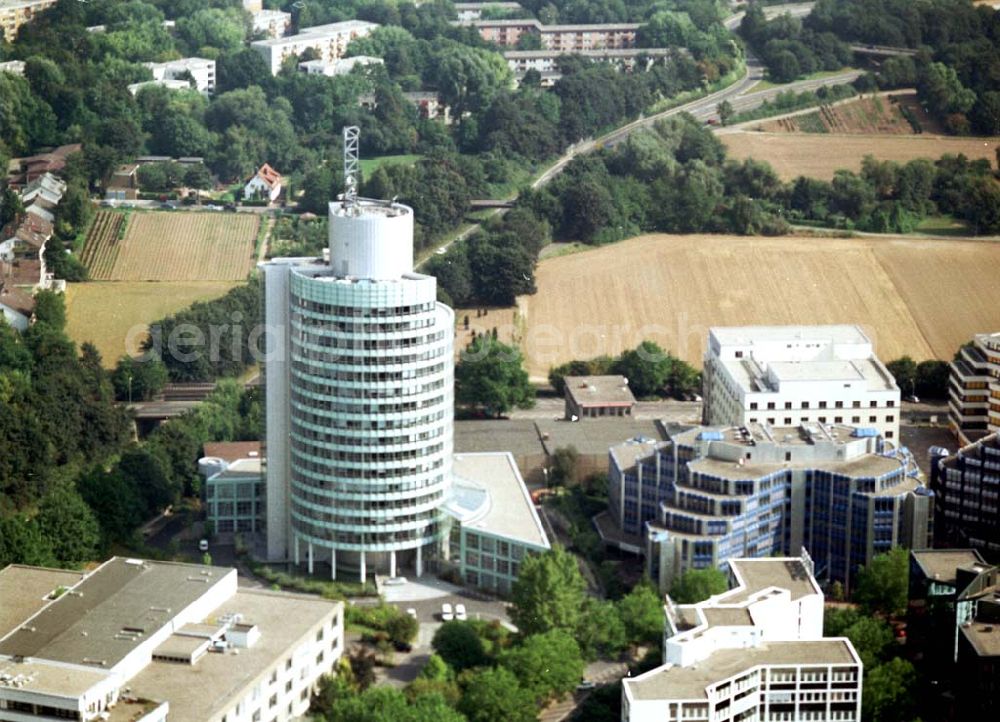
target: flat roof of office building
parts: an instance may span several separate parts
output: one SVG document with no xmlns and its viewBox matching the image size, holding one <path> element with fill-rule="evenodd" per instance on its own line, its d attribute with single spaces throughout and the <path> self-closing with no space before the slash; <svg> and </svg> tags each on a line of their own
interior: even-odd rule
<svg viewBox="0 0 1000 722">
<path fill-rule="evenodd" d="M 980 657 L 995 657 L 1000 656 L 1000 624 L 994 622 L 974 621 L 967 625 L 962 625 L 961 629 L 962 633 Z"/>
<path fill-rule="evenodd" d="M 510 451 L 516 456 L 532 454 L 544 454 L 545 450 L 540 439 L 538 430 L 534 421 L 525 419 L 511 419 L 507 420 L 462 420 L 454 422 L 454 452 L 459 453 L 490 452 L 499 450 Z"/>
<path fill-rule="evenodd" d="M 927 578 L 954 586 L 957 582 L 956 575 L 957 570 L 964 569 L 977 572 L 986 570 L 989 566 L 976 549 L 926 549 L 911 551 L 912 556 Z"/>
<path fill-rule="evenodd" d="M 586 455 L 606 455 L 610 448 L 636 438 L 659 440 L 663 439 L 654 420 L 643 420 L 628 416 L 621 417 L 589 418 L 576 422 L 565 420 L 538 420 L 536 423 L 542 443 L 547 453 L 551 454 L 558 448 L 573 446 L 580 453 Z"/>
<path fill-rule="evenodd" d="M 666 665 L 634 678 L 622 680 L 636 700 L 694 700 L 707 699 L 706 688 L 758 666 L 811 665 L 858 665 L 847 639 L 825 639 L 813 641 L 768 642 L 756 648 L 717 651 L 708 658 L 695 665 L 684 667 Z"/>
<path fill-rule="evenodd" d="M 237 441 L 235 442 L 210 442 L 204 444 L 204 457 L 219 458 L 230 463 L 240 459 L 261 458 L 261 441 Z"/>
<path fill-rule="evenodd" d="M 739 345 L 748 345 L 758 342 L 797 341 L 816 341 L 832 343 L 871 343 L 859 326 L 848 324 L 833 325 L 745 326 L 733 327 L 710 327 L 710 333 L 722 346 Z"/>
<path fill-rule="evenodd" d="M 170 701 L 170 719 L 187 720 L 207 720 L 239 696 L 240 692 L 279 666 L 283 669 L 285 659 L 291 656 L 292 649 L 308 631 L 329 615 L 340 602 L 327 601 L 318 597 L 241 588 L 238 592 L 213 612 L 213 617 L 239 613 L 247 622 L 254 623 L 260 631 L 260 637 L 253 646 L 225 652 L 205 654 L 193 666 L 154 660 L 130 681 L 131 694 L 137 697 Z M 327 630 L 326 639 L 333 639 Z"/>
<path fill-rule="evenodd" d="M 454 496 L 448 509 L 467 528 L 547 549 L 550 544 L 533 503 L 511 453 L 507 452 L 455 454 L 453 462 Z"/>
<path fill-rule="evenodd" d="M 234 569 L 177 563 L 159 562 L 114 557 L 89 574 L 69 591 L 31 617 L 0 641 L 0 655 L 29 657 L 73 664 L 98 664 L 105 669 L 111 669 L 153 632 L 205 594 L 210 586 L 235 573 Z M 21 594 L 16 591 L 11 597 L 16 600 Z"/>
<path fill-rule="evenodd" d="M 789 590 L 793 601 L 810 595 L 822 593 L 800 558 L 766 558 L 754 559 L 742 558 L 729 560 L 729 565 L 743 585 L 734 589 L 717 600 L 716 604 L 730 605 L 743 603 L 764 591 L 773 588 Z"/>
<path fill-rule="evenodd" d="M 0 571 L 0 639 L 8 635 L 11 631 L 52 601 L 50 595 L 58 589 L 71 587 L 80 581 L 85 575 L 81 572 L 43 568 L 24 565 L 10 565 Z"/>
<path fill-rule="evenodd" d="M 570 397 L 578 406 L 585 407 L 625 406 L 632 407 L 635 403 L 635 398 L 630 389 L 626 377 L 619 375 L 594 375 L 590 376 L 566 376 L 565 381 L 565 388 Z"/>
</svg>

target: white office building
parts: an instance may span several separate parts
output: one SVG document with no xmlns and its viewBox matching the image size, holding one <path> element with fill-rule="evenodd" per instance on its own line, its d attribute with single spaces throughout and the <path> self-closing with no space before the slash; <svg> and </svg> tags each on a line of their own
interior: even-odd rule
<svg viewBox="0 0 1000 722">
<path fill-rule="evenodd" d="M 677 605 L 667 596 L 665 609 L 664 664 L 644 674 L 622 680 L 622 722 L 738 722 L 742 721 L 833 722 L 859 721 L 861 717 L 862 662 L 848 638 L 823 638 L 823 596 L 812 574 L 811 560 L 803 551 L 802 558 L 733 559 L 729 563 L 733 589 L 695 605 Z"/>
<path fill-rule="evenodd" d="M 236 569 L 115 557 L 88 573 L 12 565 L 0 571 L 0 722 L 67 719 L 83 722 L 158 722 L 182 720 L 241 722 L 298 719 L 306 713 L 319 676 L 330 672 L 344 651 L 343 602 L 238 587 Z"/>
<path fill-rule="evenodd" d="M 952 364 L 949 382 L 949 425 L 961 445 L 969 445 L 990 434 L 1000 432 L 1000 332 L 976 334 L 970 343 L 961 348 Z"/>
<path fill-rule="evenodd" d="M 331 62 L 342 57 L 351 41 L 357 38 L 366 36 L 379 27 L 379 24 L 358 20 L 350 20 L 341 22 L 305 28 L 296 35 L 272 38 L 252 42 L 251 46 L 262 55 L 273 75 L 277 75 L 285 59 L 292 56 L 298 56 L 309 50 L 316 51 L 319 60 Z"/>
<path fill-rule="evenodd" d="M 803 424 L 844 424 L 860 428 L 874 428 L 885 438 L 895 443 L 899 440 L 900 391 L 889 371 L 875 355 L 871 341 L 857 325 L 832 325 L 828 326 L 736 327 L 711 329 L 704 359 L 704 422 L 709 425 L 743 426 L 754 423 L 776 426 L 793 426 Z"/>
<path fill-rule="evenodd" d="M 454 312 L 436 301 L 436 279 L 413 271 L 413 210 L 400 204 L 363 199 L 331 202 L 329 259 L 275 259 L 263 265 L 269 357 L 265 364 L 268 559 L 305 561 L 311 573 L 317 561 L 329 564 L 332 577 L 342 565 L 364 576 L 369 571 L 394 575 L 404 566 L 420 576 L 427 553 L 436 554 L 447 532 L 444 508 L 452 482 L 453 365 Z"/>
<path fill-rule="evenodd" d="M 173 88 L 179 87 L 176 81 L 187 81 L 189 76 L 193 83 L 193 88 L 206 95 L 214 93 L 216 85 L 216 64 L 215 60 L 193 57 L 158 63 L 144 63 L 152 72 L 154 81 Z M 134 94 L 138 90 L 129 89 Z M 174 81 L 172 84 L 166 81 Z"/>
</svg>

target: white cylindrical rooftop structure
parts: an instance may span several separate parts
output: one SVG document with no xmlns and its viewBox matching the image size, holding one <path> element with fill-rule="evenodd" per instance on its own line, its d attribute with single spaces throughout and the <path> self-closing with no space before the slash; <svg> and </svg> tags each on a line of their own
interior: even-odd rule
<svg viewBox="0 0 1000 722">
<path fill-rule="evenodd" d="M 330 266 L 335 276 L 377 280 L 394 280 L 413 270 L 413 210 L 405 205 L 364 199 L 358 199 L 354 205 L 338 201 L 329 203 L 329 234 Z"/>
</svg>

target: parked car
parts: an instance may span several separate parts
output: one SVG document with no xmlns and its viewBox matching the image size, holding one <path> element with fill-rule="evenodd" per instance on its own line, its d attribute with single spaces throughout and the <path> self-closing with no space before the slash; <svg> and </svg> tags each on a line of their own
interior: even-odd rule
<svg viewBox="0 0 1000 722">
<path fill-rule="evenodd" d="M 464 621 L 468 619 L 466 609 L 464 605 L 460 603 L 455 606 L 455 619 Z"/>
<path fill-rule="evenodd" d="M 225 204 L 224 207 L 225 210 L 231 212 L 235 212 L 237 211 L 237 207 L 235 203 L 230 202 Z"/>
<path fill-rule="evenodd" d="M 100 202 L 100 206 L 103 207 L 114 207 L 115 203 L 111 200 L 104 200 Z"/>
<path fill-rule="evenodd" d="M 160 209 L 165 210 L 171 211 L 176 209 L 176 205 L 169 202 L 164 202 L 159 205 Z"/>
<path fill-rule="evenodd" d="M 454 615 L 452 605 L 449 603 L 442 603 L 442 611 L 441 613 L 442 621 L 454 621 Z"/>
<path fill-rule="evenodd" d="M 414 608 L 407 608 L 406 610 L 406 614 L 414 619 L 418 618 L 416 609 Z"/>
<path fill-rule="evenodd" d="M 198 544 L 198 548 L 200 552 L 208 552 L 209 548 L 209 544 L 207 539 L 201 539 Z"/>
<path fill-rule="evenodd" d="M 577 685 L 576 690 L 581 691 L 591 690 L 596 687 L 596 683 L 592 681 L 584 680 Z"/>
</svg>

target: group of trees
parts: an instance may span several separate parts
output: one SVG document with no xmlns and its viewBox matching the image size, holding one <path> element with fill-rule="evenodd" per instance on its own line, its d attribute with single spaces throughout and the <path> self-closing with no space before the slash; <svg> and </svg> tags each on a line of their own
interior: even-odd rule
<svg viewBox="0 0 1000 722">
<path fill-rule="evenodd" d="M 803 177 L 784 184 L 769 165 L 750 159 L 740 162 L 726 161 L 724 147 L 707 128 L 687 115 L 659 122 L 651 130 L 635 133 L 613 149 L 573 160 L 562 175 L 543 189 L 522 194 L 520 201 L 552 225 L 554 238 L 600 243 L 650 231 L 675 232 L 715 231 L 748 234 L 777 234 L 788 230 L 788 221 L 802 221 L 875 232 L 908 232 L 931 213 L 949 214 L 966 221 L 973 233 L 993 233 L 1000 229 L 1000 186 L 996 183 L 989 161 L 946 155 L 936 162 L 917 160 L 903 164 L 866 158 L 860 173 L 841 170 L 831 182 Z"/>
<path fill-rule="evenodd" d="M 656 343 L 648 340 L 642 342 L 634 349 L 627 350 L 617 357 L 602 356 L 586 360 L 574 360 L 550 369 L 548 380 L 557 393 L 563 395 L 565 388 L 565 377 L 569 376 L 618 374 L 626 377 L 634 395 L 639 398 L 669 395 L 683 398 L 700 390 L 701 376 L 695 368 L 664 350 Z"/>
<path fill-rule="evenodd" d="M 462 353 L 455 368 L 455 396 L 457 403 L 481 411 L 487 415 L 499 417 L 514 408 L 531 408 L 534 404 L 534 390 L 523 367 L 523 356 L 517 348 L 501 343 L 488 334 L 476 337 Z"/>
<path fill-rule="evenodd" d="M 551 240 L 551 230 L 547 222 L 538 218 L 529 208 L 517 207 L 502 215 L 494 216 L 464 242 L 452 244 L 446 254 L 433 257 L 427 264 L 427 271 L 437 278 L 440 296 L 443 301 L 457 307 L 467 307 L 471 305 L 494 306 L 513 305 L 516 295 L 535 293 L 534 272 L 540 250 Z"/>
<path fill-rule="evenodd" d="M 904 394 L 939 399 L 948 397 L 948 386 L 950 375 L 950 368 L 947 362 L 932 359 L 916 363 L 909 355 L 886 363 L 887 368 Z"/>
<path fill-rule="evenodd" d="M 151 324 L 150 337 L 144 344 L 144 360 L 138 364 L 163 362 L 170 380 L 178 382 L 203 382 L 222 377 L 237 376 L 258 359 L 266 349 L 260 326 L 262 315 L 262 289 L 259 277 L 254 276 L 247 284 L 234 288 L 221 298 L 209 301 L 195 303 L 188 308 Z M 158 374 L 157 366 L 142 367 L 141 374 Z M 122 361 L 128 367 L 120 377 L 124 379 L 133 368 L 132 362 Z"/>
<path fill-rule="evenodd" d="M 198 494 L 199 484 L 195 462 L 205 441 L 260 438 L 261 406 L 257 390 L 244 390 L 234 382 L 226 382 L 198 408 L 159 427 L 143 444 L 131 443 L 128 413 L 114 402 L 121 375 L 103 370 L 100 356 L 92 345 L 84 344 L 78 353 L 64 333 L 65 313 L 61 296 L 44 291 L 37 294 L 36 322 L 22 335 L 0 322 L 0 446 L 5 450 L 0 459 L 0 564 L 21 563 L 74 567 L 103 556 L 114 543 L 134 544 L 138 525 L 184 495 Z"/>
<path fill-rule="evenodd" d="M 866 0 L 820 0 L 804 23 L 805 27 L 819 33 L 830 32 L 845 40 L 867 44 L 920 49 L 915 57 L 899 57 L 886 60 L 878 74 L 879 81 L 886 87 L 917 87 L 921 99 L 932 113 L 940 118 L 948 129 L 957 133 L 975 132 L 992 135 L 1000 133 L 1000 88 L 997 84 L 996 68 L 1000 66 L 1000 19 L 992 8 L 955 0 L 930 0 L 916 4 L 902 0 L 873 3 Z"/>
<path fill-rule="evenodd" d="M 763 7 L 757 3 L 751 3 L 748 8 L 740 26 L 740 34 L 756 52 L 767 67 L 769 76 L 775 82 L 790 82 L 819 70 L 838 70 L 850 64 L 853 55 L 850 47 L 832 32 L 824 31 L 818 32 L 803 26 L 802 21 L 787 14 L 780 15 L 769 22 L 765 17 Z"/>
</svg>

